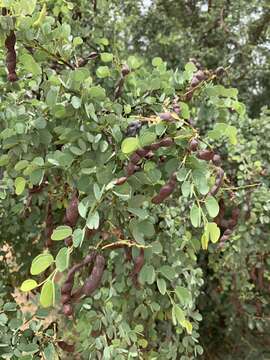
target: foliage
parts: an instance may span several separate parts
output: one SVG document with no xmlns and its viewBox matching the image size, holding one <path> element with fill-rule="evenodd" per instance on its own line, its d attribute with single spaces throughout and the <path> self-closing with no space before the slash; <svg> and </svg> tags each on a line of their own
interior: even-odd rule
<svg viewBox="0 0 270 360">
<path fill-rule="evenodd" d="M 34 294 L 40 309 L 30 318 L 14 306 L 11 314 L 8 305 L 11 298 L 10 289 L 4 291 L 0 319 L 4 341 L 1 349 L 3 358 L 36 358 L 57 359 L 65 350 L 74 359 L 77 355 L 84 359 L 193 359 L 219 344 L 221 336 L 208 342 L 205 334 L 218 331 L 226 324 L 228 343 L 232 343 L 237 332 L 246 334 L 247 328 L 263 333 L 269 329 L 266 282 L 269 277 L 266 242 L 269 205 L 269 151 L 260 145 L 261 140 L 267 143 L 269 116 L 266 107 L 257 121 L 249 119 L 236 89 L 224 85 L 224 80 L 218 71 L 204 68 L 194 60 L 171 71 L 167 62 L 156 56 L 146 61 L 128 48 L 130 32 L 134 35 L 132 42 L 138 52 L 136 37 L 140 30 L 133 27 L 141 14 L 139 4 L 132 8 L 133 19 L 124 16 L 132 4 L 128 2 L 96 2 L 28 1 L 1 1 L 3 15 L 0 20 L 2 49 L 0 55 L 1 118 L 0 149 L 1 182 L 0 195 L 2 256 L 8 258 L 5 248 L 12 252 L 14 264 L 2 261 L 0 271 L 6 284 Z M 44 311 L 49 309 L 54 320 L 47 330 L 43 323 Z M 259 340 L 253 356 L 266 355 Z M 155 20 L 155 7 L 141 19 Z M 208 64 L 216 66 L 221 62 L 214 60 Z M 159 41 L 151 39 L 151 43 L 161 45 Z M 175 61 L 166 56 L 172 66 Z M 156 50 L 148 49 L 151 56 Z M 235 320 L 241 314 L 241 322 Z"/>
</svg>

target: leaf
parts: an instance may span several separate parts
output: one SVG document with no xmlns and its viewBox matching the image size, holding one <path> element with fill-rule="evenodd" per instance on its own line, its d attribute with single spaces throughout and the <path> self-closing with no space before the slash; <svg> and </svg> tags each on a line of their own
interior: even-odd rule
<svg viewBox="0 0 270 360">
<path fill-rule="evenodd" d="M 184 119 L 189 119 L 190 117 L 190 113 L 188 105 L 186 103 L 180 102 L 181 116 Z"/>
<path fill-rule="evenodd" d="M 30 273 L 33 275 L 37 275 L 41 273 L 49 267 L 54 261 L 54 260 L 53 256 L 49 253 L 45 253 L 39 255 L 32 260 L 31 268 L 30 269 Z"/>
<path fill-rule="evenodd" d="M 97 68 L 96 73 L 97 77 L 101 78 L 105 78 L 110 76 L 110 71 L 108 67 L 109 66 L 101 66 Z"/>
<path fill-rule="evenodd" d="M 190 211 L 190 218 L 191 222 L 194 227 L 200 227 L 201 223 L 201 209 L 195 204 L 194 203 Z"/>
<path fill-rule="evenodd" d="M 203 250 L 207 250 L 209 241 L 209 235 L 208 237 L 206 233 L 203 233 L 202 237 L 201 238 L 201 242 L 202 248 Z"/>
<path fill-rule="evenodd" d="M 86 224 L 89 229 L 98 229 L 99 225 L 99 213 L 96 211 L 93 213 L 90 212 L 88 216 Z"/>
<path fill-rule="evenodd" d="M 210 222 L 212 223 L 208 223 L 206 227 L 206 232 L 209 234 L 211 242 L 215 243 L 219 240 L 220 234 L 220 230 L 216 223 Z"/>
<path fill-rule="evenodd" d="M 67 247 L 64 247 L 60 249 L 57 255 L 55 260 L 56 262 L 56 266 L 59 271 L 62 272 L 68 268 L 69 262 L 69 251 Z"/>
<path fill-rule="evenodd" d="M 183 305 L 187 305 L 192 302 L 192 297 L 190 291 L 186 288 L 182 286 L 178 286 L 175 288 L 175 292 L 178 298 Z"/>
<path fill-rule="evenodd" d="M 191 335 L 192 333 L 192 329 L 193 329 L 192 325 L 189 320 L 183 319 L 185 320 L 181 321 L 181 325 L 186 329 L 187 333 Z"/>
<path fill-rule="evenodd" d="M 163 63 L 163 62 L 162 58 L 158 57 L 156 57 L 152 59 L 152 64 L 154 67 L 158 67 L 162 65 Z"/>
<path fill-rule="evenodd" d="M 84 228 L 83 230 L 78 228 L 74 231 L 72 236 L 73 240 L 73 246 L 76 248 L 80 246 L 81 246 L 82 243 L 84 238 L 85 232 Z"/>
<path fill-rule="evenodd" d="M 176 274 L 174 269 L 168 265 L 163 265 L 159 270 L 162 275 L 166 278 L 171 281 L 172 280 L 174 279 Z"/>
<path fill-rule="evenodd" d="M 22 292 L 27 292 L 37 287 L 38 285 L 38 284 L 35 280 L 31 279 L 28 279 L 26 280 L 22 283 L 20 288 Z"/>
<path fill-rule="evenodd" d="M 46 360 L 55 360 L 59 359 L 56 352 L 54 345 L 51 343 L 49 343 L 44 349 L 44 355 Z"/>
<path fill-rule="evenodd" d="M 213 218 L 217 216 L 219 212 L 219 205 L 217 201 L 213 196 L 208 196 L 210 197 L 207 197 L 205 204 L 207 210 L 210 216 Z"/>
<path fill-rule="evenodd" d="M 149 145 L 150 145 L 155 142 L 156 138 L 157 137 L 155 133 L 149 131 L 144 133 L 139 137 L 139 141 L 142 148 L 143 147 Z"/>
<path fill-rule="evenodd" d="M 157 281 L 157 285 L 159 292 L 163 295 L 165 295 L 166 291 L 166 281 L 162 278 L 158 278 Z"/>
<path fill-rule="evenodd" d="M 62 240 L 72 235 L 72 228 L 68 226 L 64 225 L 65 226 L 58 226 L 53 232 L 51 238 L 52 240 L 57 241 Z"/>
<path fill-rule="evenodd" d="M 15 180 L 15 191 L 16 195 L 18 195 L 22 194 L 25 188 L 26 182 L 26 180 L 22 177 L 17 177 Z"/>
<path fill-rule="evenodd" d="M 136 137 L 129 137 L 125 139 L 124 140 L 121 145 L 121 149 L 123 153 L 128 154 L 133 152 L 139 148 L 139 139 Z"/>
<path fill-rule="evenodd" d="M 38 75 L 42 73 L 41 68 L 40 66 L 30 54 L 24 54 L 20 56 L 20 61 L 26 71 L 27 72 L 31 73 L 34 75 Z"/>
<path fill-rule="evenodd" d="M 71 100 L 71 103 L 74 108 L 75 109 L 79 109 L 81 106 L 81 99 L 79 97 L 75 96 L 73 96 Z"/>
<path fill-rule="evenodd" d="M 111 62 L 113 59 L 113 54 L 104 52 L 105 53 L 101 53 L 100 55 L 101 59 L 101 61 L 106 62 Z"/>
<path fill-rule="evenodd" d="M 51 280 L 47 280 L 43 285 L 41 290 L 40 299 L 40 303 L 44 308 L 52 306 L 54 302 L 55 292 L 55 288 L 54 284 Z"/>
<path fill-rule="evenodd" d="M 155 279 L 155 270 L 153 266 L 151 265 L 144 265 L 140 272 L 139 277 L 139 281 L 144 284 L 144 283 L 148 283 L 150 285 L 154 283 Z"/>
<path fill-rule="evenodd" d="M 183 311 L 180 307 L 179 305 L 175 304 L 174 303 L 172 310 L 172 312 L 178 323 L 181 324 L 185 319 L 185 315 Z"/>
<path fill-rule="evenodd" d="M 191 191 L 191 187 L 192 187 L 191 183 L 188 181 L 184 181 L 181 186 L 182 195 L 185 197 L 188 197 Z"/>
</svg>

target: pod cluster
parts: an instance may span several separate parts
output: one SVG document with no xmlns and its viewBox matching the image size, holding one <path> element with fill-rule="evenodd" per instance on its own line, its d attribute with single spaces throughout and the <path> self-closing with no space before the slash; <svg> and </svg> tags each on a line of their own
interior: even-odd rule
<svg viewBox="0 0 270 360">
<path fill-rule="evenodd" d="M 197 67 L 198 71 L 195 73 L 194 74 L 190 82 L 188 90 L 186 96 L 186 100 L 188 101 L 192 99 L 195 88 L 203 81 L 207 78 L 207 74 L 202 70 L 202 66 L 201 65 L 196 59 L 192 58 L 188 60 L 191 62 Z"/>
<path fill-rule="evenodd" d="M 83 261 L 73 266 L 69 271 L 66 280 L 61 288 L 61 300 L 63 307 L 63 313 L 67 316 L 73 315 L 73 310 L 72 303 L 78 300 L 82 295 L 89 296 L 99 287 L 101 281 L 105 266 L 105 259 L 102 255 L 98 254 L 98 256 L 95 251 L 85 257 Z M 90 266 L 93 264 L 92 270 L 89 276 L 85 281 L 83 286 L 74 292 L 72 293 L 74 282 L 75 274 L 81 271 L 83 267 Z"/>
<path fill-rule="evenodd" d="M 16 69 L 16 53 L 15 48 L 16 40 L 16 36 L 14 31 L 10 31 L 9 35 L 6 38 L 5 42 L 5 46 L 7 50 L 6 59 L 6 64 L 8 71 L 8 79 L 10 82 L 14 82 L 17 80 Z"/>
</svg>

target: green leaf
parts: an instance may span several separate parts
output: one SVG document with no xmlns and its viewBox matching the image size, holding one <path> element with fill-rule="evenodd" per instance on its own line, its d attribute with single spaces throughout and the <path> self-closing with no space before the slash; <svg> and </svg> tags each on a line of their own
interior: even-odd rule
<svg viewBox="0 0 270 360">
<path fill-rule="evenodd" d="M 152 64 L 154 67 L 158 67 L 162 65 L 163 63 L 163 62 L 162 58 L 158 57 L 156 57 L 152 59 Z"/>
<path fill-rule="evenodd" d="M 143 147 L 149 145 L 150 145 L 155 142 L 156 138 L 157 137 L 155 133 L 148 131 L 146 131 L 146 132 L 142 134 L 139 138 L 139 140 L 141 147 Z"/>
<path fill-rule="evenodd" d="M 76 109 L 79 109 L 81 106 L 81 99 L 79 97 L 75 96 L 73 96 L 71 100 L 71 102 L 72 106 Z"/>
<path fill-rule="evenodd" d="M 188 105 L 186 103 L 180 102 L 181 116 L 184 119 L 189 119 L 190 117 L 190 113 Z"/>
<path fill-rule="evenodd" d="M 170 281 L 174 279 L 176 274 L 174 269 L 171 266 L 167 265 L 163 265 L 159 270 L 162 275 Z"/>
<path fill-rule="evenodd" d="M 209 241 L 209 236 L 205 233 L 203 233 L 201 238 L 201 242 L 202 248 L 203 250 L 207 250 Z"/>
<path fill-rule="evenodd" d="M 68 268 L 69 264 L 69 259 L 70 255 L 69 251 L 67 247 L 64 247 L 60 249 L 57 255 L 55 260 L 56 262 L 56 266 L 59 271 L 62 272 Z"/>
<path fill-rule="evenodd" d="M 47 280 L 43 285 L 41 290 L 40 299 L 40 304 L 44 307 L 46 308 L 51 306 L 54 304 L 55 292 L 55 288 L 54 284 L 51 280 Z"/>
<path fill-rule="evenodd" d="M 158 278 L 157 281 L 157 285 L 159 292 L 163 295 L 165 295 L 166 291 L 166 281 L 162 278 Z"/>
<path fill-rule="evenodd" d="M 139 139 L 136 137 L 129 137 L 125 139 L 124 140 L 121 145 L 121 149 L 123 153 L 128 154 L 133 152 L 138 149 L 140 145 L 139 143 Z"/>
<path fill-rule="evenodd" d="M 192 325 L 189 320 L 183 319 L 185 320 L 181 321 L 181 325 L 185 328 L 188 334 L 191 335 L 192 333 L 192 329 L 193 329 Z"/>
<path fill-rule="evenodd" d="M 181 309 L 179 305 L 175 304 L 174 303 L 172 310 L 173 317 L 175 317 L 175 318 L 180 325 L 185 319 L 185 314 L 182 309 Z"/>
<path fill-rule="evenodd" d="M 37 275 L 41 273 L 49 267 L 54 261 L 54 259 L 52 255 L 48 253 L 44 253 L 39 255 L 32 260 L 31 268 L 30 269 L 30 273 L 33 275 Z"/>
<path fill-rule="evenodd" d="M 34 59 L 30 54 L 24 54 L 20 56 L 19 60 L 22 64 L 26 72 L 32 73 L 34 75 L 38 75 L 42 73 L 41 67 L 40 66 Z"/>
<path fill-rule="evenodd" d="M 194 227 L 200 227 L 201 223 L 201 209 L 195 204 L 194 203 L 190 211 L 190 218 L 191 222 Z"/>
<path fill-rule="evenodd" d="M 94 213 L 89 213 L 86 224 L 89 229 L 98 229 L 99 225 L 99 214 L 96 210 Z"/>
<path fill-rule="evenodd" d="M 105 78 L 110 76 L 110 71 L 108 67 L 109 66 L 100 66 L 96 71 L 96 73 L 97 77 L 101 78 Z"/>
<path fill-rule="evenodd" d="M 185 197 L 188 197 L 191 192 L 192 186 L 192 184 L 188 181 L 184 181 L 181 186 L 182 195 Z"/>
<path fill-rule="evenodd" d="M 84 238 L 85 231 L 83 228 L 83 230 L 78 228 L 74 231 L 72 236 L 73 240 L 73 246 L 76 248 L 80 246 L 81 246 L 82 243 Z"/>
<path fill-rule="evenodd" d="M 44 349 L 44 355 L 46 360 L 56 360 L 60 358 L 57 355 L 54 345 L 51 343 L 49 343 Z"/>
<path fill-rule="evenodd" d="M 51 238 L 52 240 L 57 241 L 62 240 L 72 235 L 72 228 L 68 226 L 64 225 L 65 226 L 58 226 L 53 232 Z"/>
<path fill-rule="evenodd" d="M 26 182 L 26 180 L 22 177 L 17 177 L 15 180 L 15 191 L 16 195 L 18 195 L 22 194 L 25 188 Z"/>
<path fill-rule="evenodd" d="M 190 291 L 186 288 L 182 286 L 176 286 L 175 291 L 176 294 L 179 300 L 183 305 L 187 305 L 191 303 L 192 301 L 192 297 Z"/>
<path fill-rule="evenodd" d="M 27 292 L 37 287 L 38 285 L 38 284 L 35 280 L 31 279 L 28 279 L 26 280 L 22 283 L 20 288 L 22 292 Z"/>
<path fill-rule="evenodd" d="M 155 270 L 153 266 L 151 265 L 144 265 L 140 272 L 139 277 L 139 281 L 144 284 L 144 283 L 148 283 L 150 285 L 154 283 L 155 279 Z"/>
<path fill-rule="evenodd" d="M 215 217 L 218 215 L 219 211 L 219 205 L 217 201 L 213 196 L 208 196 L 210 197 L 207 197 L 205 204 L 207 210 L 210 216 L 214 218 Z"/>
<path fill-rule="evenodd" d="M 211 242 L 215 243 L 219 240 L 220 236 L 220 230 L 216 223 L 212 222 L 210 223 L 208 223 L 206 227 L 206 232 L 209 234 Z"/>
<path fill-rule="evenodd" d="M 101 61 L 106 62 L 111 62 L 113 59 L 113 54 L 105 52 L 100 54 L 101 57 Z"/>
<path fill-rule="evenodd" d="M 129 56 L 129 57 L 127 62 L 130 68 L 132 69 L 136 69 L 140 67 L 142 62 L 136 57 L 134 56 Z"/>
</svg>

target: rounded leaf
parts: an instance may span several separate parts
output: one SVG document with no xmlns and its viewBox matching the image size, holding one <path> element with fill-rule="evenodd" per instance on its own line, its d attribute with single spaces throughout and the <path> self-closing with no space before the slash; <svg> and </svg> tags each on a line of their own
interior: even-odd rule
<svg viewBox="0 0 270 360">
<path fill-rule="evenodd" d="M 55 288 L 54 284 L 50 279 L 43 284 L 40 297 L 40 303 L 44 308 L 49 307 L 53 305 L 55 296 Z"/>
<path fill-rule="evenodd" d="M 121 149 L 123 153 L 128 154 L 133 152 L 139 148 L 139 142 L 138 138 L 130 137 L 127 138 L 123 140 L 125 141 L 122 142 Z"/>
<path fill-rule="evenodd" d="M 37 287 L 38 285 L 38 284 L 35 280 L 31 279 L 28 279 L 26 280 L 22 283 L 20 288 L 22 292 L 27 292 Z"/>
<path fill-rule="evenodd" d="M 15 180 L 15 191 L 16 195 L 18 195 L 22 194 L 25 188 L 26 182 L 26 180 L 22 177 L 17 177 Z"/>
<path fill-rule="evenodd" d="M 56 266 L 59 271 L 62 272 L 68 268 L 69 262 L 69 251 L 67 247 L 64 247 L 60 249 L 56 257 Z"/>
<path fill-rule="evenodd" d="M 54 261 L 54 259 L 52 255 L 48 253 L 38 255 L 36 258 L 34 258 L 31 265 L 30 272 L 33 275 L 37 275 L 41 273 L 49 267 Z"/>
<path fill-rule="evenodd" d="M 51 238 L 52 240 L 57 241 L 62 240 L 72 235 L 72 228 L 68 226 L 58 226 L 53 232 Z"/>
<path fill-rule="evenodd" d="M 217 201 L 213 196 L 208 196 L 210 197 L 207 197 L 205 204 L 207 210 L 210 216 L 213 218 L 217 216 L 219 212 L 219 205 Z"/>
</svg>

